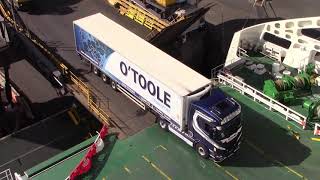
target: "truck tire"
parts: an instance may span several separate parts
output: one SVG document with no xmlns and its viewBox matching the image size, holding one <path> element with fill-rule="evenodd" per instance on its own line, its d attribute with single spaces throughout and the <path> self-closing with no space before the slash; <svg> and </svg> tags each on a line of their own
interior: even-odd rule
<svg viewBox="0 0 320 180">
<path fill-rule="evenodd" d="M 108 83 L 110 82 L 110 80 L 108 76 L 102 73 L 101 77 L 103 81 L 103 82 Z"/>
<path fill-rule="evenodd" d="M 99 70 L 97 67 L 93 66 L 93 73 L 98 76 L 99 76 L 100 71 Z"/>
<path fill-rule="evenodd" d="M 117 82 L 116 82 L 112 80 L 111 79 L 111 84 L 110 82 L 111 88 L 115 91 L 117 91 Z"/>
<path fill-rule="evenodd" d="M 166 119 L 160 118 L 159 118 L 158 122 L 159 120 L 159 125 L 163 130 L 168 131 L 168 125 L 169 125 L 168 121 L 164 120 Z"/>
<path fill-rule="evenodd" d="M 197 152 L 202 158 L 207 159 L 209 156 L 209 151 L 207 147 L 201 143 L 197 143 L 199 144 L 196 144 L 196 150 Z"/>
</svg>

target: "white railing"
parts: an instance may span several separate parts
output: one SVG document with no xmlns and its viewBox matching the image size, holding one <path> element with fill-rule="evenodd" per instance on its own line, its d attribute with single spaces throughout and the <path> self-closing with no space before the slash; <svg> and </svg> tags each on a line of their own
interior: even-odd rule
<svg viewBox="0 0 320 180">
<path fill-rule="evenodd" d="M 217 66 L 212 69 L 211 70 L 211 78 L 216 78 L 221 69 L 223 69 L 225 65 L 225 63 L 224 63 L 222 64 L 221 64 Z"/>
<path fill-rule="evenodd" d="M 238 57 L 250 57 L 247 55 L 247 51 L 244 49 L 240 47 L 238 47 L 238 49 L 237 53 Z"/>
<path fill-rule="evenodd" d="M 14 180 L 12 175 L 10 169 L 6 169 L 5 171 L 0 172 L 0 180 Z"/>
<path fill-rule="evenodd" d="M 261 92 L 245 83 L 240 79 L 229 74 L 225 73 L 222 70 L 218 75 L 219 83 L 222 84 L 227 85 L 234 89 L 238 91 L 242 94 L 251 97 L 254 101 L 259 102 L 263 104 L 271 111 L 276 111 L 285 116 L 285 119 L 289 121 L 292 120 L 298 123 L 304 129 L 306 128 L 307 118 L 299 113 L 286 106 L 279 102 L 267 96 Z"/>
</svg>

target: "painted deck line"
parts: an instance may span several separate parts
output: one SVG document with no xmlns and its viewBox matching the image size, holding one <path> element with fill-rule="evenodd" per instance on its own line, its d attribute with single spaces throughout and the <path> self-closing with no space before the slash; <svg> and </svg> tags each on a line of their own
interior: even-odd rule
<svg viewBox="0 0 320 180">
<path fill-rule="evenodd" d="M 214 163 L 216 166 L 217 167 L 223 171 L 234 180 L 239 180 L 239 178 L 234 175 L 229 171 L 227 170 L 223 167 L 216 163 Z"/>
<path fill-rule="evenodd" d="M 254 144 L 250 141 L 246 139 L 246 140 L 243 141 L 246 143 L 252 148 L 262 155 L 269 160 L 273 161 L 274 162 L 287 169 L 288 171 L 302 179 L 308 179 L 306 178 L 300 173 L 299 173 L 291 168 L 285 165 L 281 162 L 278 160 L 277 160 L 270 155 L 266 153 L 260 148 Z"/>
<path fill-rule="evenodd" d="M 142 154 L 142 158 L 149 163 L 150 163 L 151 166 L 155 169 L 163 176 L 168 180 L 173 180 L 158 167 L 147 158 L 143 155 Z"/>
<path fill-rule="evenodd" d="M 156 150 L 160 148 L 166 151 L 168 151 L 168 149 L 162 145 L 159 145 L 155 147 L 155 151 Z"/>
<path fill-rule="evenodd" d="M 311 140 L 320 142 L 320 138 L 311 138 Z"/>
<path fill-rule="evenodd" d="M 130 169 L 125 166 L 124 165 L 124 169 L 127 173 L 131 174 L 132 173 Z"/>
</svg>

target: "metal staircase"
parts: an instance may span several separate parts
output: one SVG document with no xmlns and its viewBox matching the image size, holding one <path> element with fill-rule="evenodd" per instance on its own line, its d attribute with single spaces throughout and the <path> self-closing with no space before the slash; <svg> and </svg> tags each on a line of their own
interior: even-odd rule
<svg viewBox="0 0 320 180">
<path fill-rule="evenodd" d="M 128 17 L 134 20 L 140 24 L 152 30 L 155 29 L 159 32 L 170 25 L 166 20 L 161 19 L 149 12 L 144 8 L 143 8 L 139 5 L 129 1 L 125 0 L 118 0 L 119 9 L 119 13 Z"/>
</svg>

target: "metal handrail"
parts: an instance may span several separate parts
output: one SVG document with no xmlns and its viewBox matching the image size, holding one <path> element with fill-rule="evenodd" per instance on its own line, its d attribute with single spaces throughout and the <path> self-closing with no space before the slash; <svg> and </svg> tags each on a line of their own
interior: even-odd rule
<svg viewBox="0 0 320 180">
<path fill-rule="evenodd" d="M 269 110 L 274 110 L 280 113 L 285 116 L 286 120 L 292 120 L 296 122 L 301 125 L 304 130 L 305 130 L 307 121 L 307 117 L 306 117 L 290 108 L 279 102 L 267 96 L 263 93 L 243 82 L 242 82 L 233 76 L 229 74 L 227 74 L 222 71 L 221 70 L 218 76 L 220 84 L 221 83 L 226 85 L 230 85 L 233 89 L 240 91 L 243 95 L 248 94 L 250 98 L 251 96 L 255 102 L 256 101 L 257 101 L 262 103 L 267 106 Z"/>
<path fill-rule="evenodd" d="M 97 104 L 92 105 L 93 101 L 89 101 L 91 100 L 93 96 L 98 102 L 99 100 L 98 96 L 93 93 L 90 89 L 88 85 L 82 81 L 69 69 L 67 65 L 66 65 L 62 62 L 53 54 L 40 42 L 38 42 L 37 38 L 28 33 L 20 25 L 15 23 L 7 13 L 1 3 L 0 4 L 0 10 L 2 14 L 7 21 L 9 21 L 10 25 L 18 27 L 18 31 L 24 35 L 47 54 L 50 59 L 54 61 L 58 68 L 64 72 L 64 75 L 68 76 L 69 78 L 76 86 L 80 91 L 88 100 L 88 107 L 90 108 L 94 107 L 96 109 L 92 109 L 93 112 L 98 112 L 97 116 L 103 120 L 103 121 L 109 125 L 109 121 L 110 117 L 99 107 L 95 105 Z"/>
<path fill-rule="evenodd" d="M 12 175 L 10 169 L 7 169 L 1 172 L 0 173 L 0 180 L 14 180 Z"/>
</svg>

